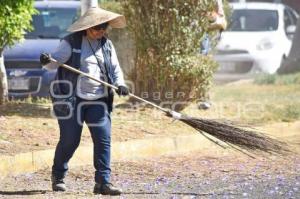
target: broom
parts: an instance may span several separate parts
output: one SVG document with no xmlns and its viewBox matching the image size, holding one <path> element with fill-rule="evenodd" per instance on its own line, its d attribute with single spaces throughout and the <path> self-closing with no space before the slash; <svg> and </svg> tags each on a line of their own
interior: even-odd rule
<svg viewBox="0 0 300 199">
<path fill-rule="evenodd" d="M 129 96 L 152 106 L 163 112 L 168 116 L 180 121 L 190 126 L 195 129 L 200 133 L 206 138 L 216 144 L 224 148 L 230 147 L 243 153 L 253 158 L 255 158 L 247 152 L 264 152 L 273 154 L 277 154 L 281 155 L 290 152 L 285 142 L 279 141 L 275 139 L 256 131 L 252 130 L 247 130 L 237 125 L 231 123 L 214 120 L 210 119 L 206 119 L 191 117 L 169 109 L 166 109 L 133 94 L 129 92 Z M 65 64 L 59 63 L 56 59 L 50 58 L 51 62 L 57 63 L 59 66 L 71 71 L 89 78 L 97 82 L 116 90 L 118 89 L 117 87 L 99 79 L 93 77 L 83 72 Z"/>
</svg>

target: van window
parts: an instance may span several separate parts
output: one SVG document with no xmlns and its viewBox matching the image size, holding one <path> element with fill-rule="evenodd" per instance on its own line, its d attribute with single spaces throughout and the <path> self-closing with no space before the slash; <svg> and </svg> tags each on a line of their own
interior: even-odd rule
<svg viewBox="0 0 300 199">
<path fill-rule="evenodd" d="M 229 26 L 228 31 L 274 31 L 278 29 L 278 12 L 275 10 L 250 9 L 237 9 L 235 10 L 234 10 L 231 18 L 231 22 Z"/>
<path fill-rule="evenodd" d="M 68 34 L 66 30 L 71 24 L 75 21 L 79 14 L 78 9 L 72 8 L 42 8 L 38 9 L 39 13 L 39 14 L 33 16 L 32 24 L 34 28 L 33 32 L 28 32 L 25 36 L 25 38 L 29 39 L 36 38 L 61 38 Z"/>
</svg>

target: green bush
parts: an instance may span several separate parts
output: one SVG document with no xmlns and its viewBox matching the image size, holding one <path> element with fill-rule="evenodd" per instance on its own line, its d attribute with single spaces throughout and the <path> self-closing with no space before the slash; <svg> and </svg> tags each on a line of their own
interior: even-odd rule
<svg viewBox="0 0 300 199">
<path fill-rule="evenodd" d="M 9 46 L 13 45 L 17 41 L 22 40 L 25 32 L 32 30 L 31 22 L 32 18 L 32 15 L 37 13 L 33 6 L 33 0 L 1 0 L 0 13 L 0 54 L 5 46 Z"/>
<path fill-rule="evenodd" d="M 215 1 L 183 0 L 124 0 L 122 3 L 124 12 L 127 19 L 129 28 L 133 35 L 136 47 L 135 66 L 129 77 L 135 84 L 135 94 L 139 95 L 153 102 L 157 103 L 169 101 L 169 105 L 179 101 L 185 102 L 205 97 L 210 84 L 211 78 L 213 73 L 216 69 L 216 63 L 209 58 L 199 55 L 200 40 L 208 27 L 208 20 L 206 16 L 207 12 L 212 11 L 215 5 Z M 182 109 L 184 106 L 177 106 L 177 109 Z"/>
<path fill-rule="evenodd" d="M 1 0 L 0 9 L 0 104 L 4 103 L 7 100 L 8 92 L 7 80 L 5 66 L 4 68 L 3 54 L 4 48 L 8 46 L 12 46 L 16 42 L 22 40 L 26 31 L 32 30 L 31 22 L 32 18 L 32 14 L 36 14 L 37 12 L 33 6 L 33 0 Z"/>
</svg>

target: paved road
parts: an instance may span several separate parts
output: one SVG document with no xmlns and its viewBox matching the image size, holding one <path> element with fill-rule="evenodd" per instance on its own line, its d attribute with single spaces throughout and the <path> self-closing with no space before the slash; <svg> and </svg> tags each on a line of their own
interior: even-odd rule
<svg viewBox="0 0 300 199">
<path fill-rule="evenodd" d="M 259 158 L 254 160 L 237 154 L 218 157 L 214 155 L 214 152 L 205 153 L 201 152 L 148 159 L 143 159 L 136 161 L 128 161 L 114 162 L 112 166 L 113 171 L 112 182 L 118 185 L 126 192 L 120 198 L 240 198 L 296 198 L 300 198 L 300 158 L 298 155 L 282 158 L 271 157 L 265 158 Z M 92 192 L 93 184 L 93 166 L 72 168 L 66 180 L 69 190 L 65 193 L 53 193 L 50 189 L 50 180 L 49 182 L 50 168 L 39 172 L 7 177 L 0 182 L 0 198 L 91 198 L 110 198 L 101 196 L 94 196 Z"/>
</svg>

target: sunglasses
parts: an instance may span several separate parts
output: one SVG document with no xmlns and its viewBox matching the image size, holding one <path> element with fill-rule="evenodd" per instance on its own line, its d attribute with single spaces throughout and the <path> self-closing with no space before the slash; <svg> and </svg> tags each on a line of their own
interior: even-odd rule
<svg viewBox="0 0 300 199">
<path fill-rule="evenodd" d="M 95 26 L 91 28 L 97 31 L 102 30 L 106 30 L 108 28 L 109 24 L 110 23 L 104 23 L 100 24 L 96 26 Z"/>
</svg>

